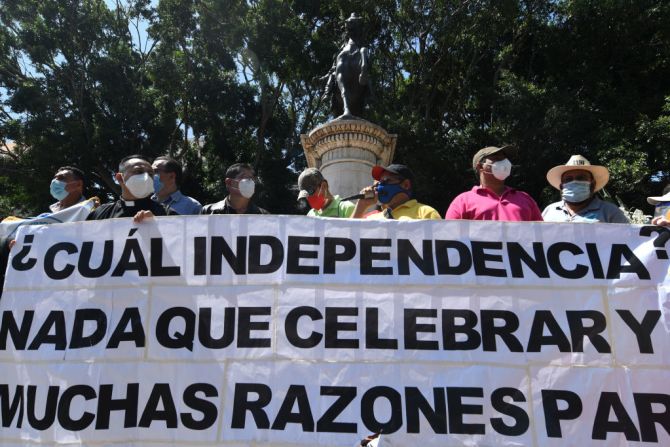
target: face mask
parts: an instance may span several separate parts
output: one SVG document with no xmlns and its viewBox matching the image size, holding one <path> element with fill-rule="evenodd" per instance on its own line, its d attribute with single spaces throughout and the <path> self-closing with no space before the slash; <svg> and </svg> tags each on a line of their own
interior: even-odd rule
<svg viewBox="0 0 670 447">
<path fill-rule="evenodd" d="M 509 176 L 511 172 L 512 164 L 508 159 L 503 159 L 505 160 L 500 160 L 490 164 L 491 168 L 491 174 L 497 179 L 503 181 Z"/>
<path fill-rule="evenodd" d="M 160 176 L 158 175 L 154 175 L 153 180 L 153 184 L 154 192 L 157 193 L 162 189 L 164 185 L 163 184 L 160 180 Z"/>
<path fill-rule="evenodd" d="M 52 179 L 50 186 L 50 193 L 56 200 L 60 201 L 67 197 L 69 193 L 65 189 L 67 183 L 56 179 Z"/>
<path fill-rule="evenodd" d="M 405 193 L 411 197 L 410 191 L 403 188 L 400 183 L 396 184 L 379 183 L 376 188 L 377 191 L 378 201 L 383 204 L 389 203 L 396 194 L 400 193 Z"/>
<path fill-rule="evenodd" d="M 670 202 L 659 202 L 655 207 L 654 217 L 658 217 L 661 216 L 667 218 L 665 219 L 670 219 Z"/>
<path fill-rule="evenodd" d="M 125 184 L 130 193 L 136 198 L 141 199 L 147 197 L 154 192 L 154 183 L 152 177 L 147 173 L 140 174 L 134 175 L 126 179 Z"/>
<path fill-rule="evenodd" d="M 318 193 L 315 193 L 307 197 L 307 200 L 311 208 L 316 210 L 320 210 L 322 209 L 324 205 L 326 200 L 325 196 Z"/>
<path fill-rule="evenodd" d="M 238 189 L 241 195 L 245 198 L 250 199 L 254 195 L 255 189 L 255 182 L 251 179 L 243 179 L 238 182 Z"/>
<path fill-rule="evenodd" d="M 577 203 L 582 202 L 588 199 L 591 195 L 591 182 L 585 181 L 573 181 L 562 185 L 561 195 L 563 200 L 570 203 Z"/>
</svg>

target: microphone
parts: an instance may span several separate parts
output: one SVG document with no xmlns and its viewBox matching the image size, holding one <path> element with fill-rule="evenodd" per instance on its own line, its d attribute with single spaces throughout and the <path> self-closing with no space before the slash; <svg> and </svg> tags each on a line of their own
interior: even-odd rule
<svg viewBox="0 0 670 447">
<path fill-rule="evenodd" d="M 364 193 L 360 193 L 346 197 L 342 199 L 344 201 L 348 201 L 362 199 L 362 198 L 371 199 L 375 197 L 375 195 L 373 191 L 368 191 Z"/>
</svg>

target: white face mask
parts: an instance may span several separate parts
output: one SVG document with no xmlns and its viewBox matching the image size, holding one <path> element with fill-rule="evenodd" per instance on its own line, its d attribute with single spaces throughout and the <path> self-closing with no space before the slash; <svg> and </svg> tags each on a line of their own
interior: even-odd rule
<svg viewBox="0 0 670 447">
<path fill-rule="evenodd" d="M 154 192 L 154 182 L 152 177 L 147 173 L 143 173 L 141 174 L 137 174 L 130 177 L 125 181 L 125 185 L 129 191 L 135 198 L 140 199 L 147 197 Z"/>
<path fill-rule="evenodd" d="M 508 159 L 503 159 L 490 164 L 491 168 L 491 174 L 497 179 L 503 181 L 509 176 L 511 172 L 512 164 Z"/>
<path fill-rule="evenodd" d="M 251 179 L 243 179 L 238 182 L 238 189 L 241 195 L 249 200 L 254 194 L 255 190 L 255 182 Z"/>
</svg>

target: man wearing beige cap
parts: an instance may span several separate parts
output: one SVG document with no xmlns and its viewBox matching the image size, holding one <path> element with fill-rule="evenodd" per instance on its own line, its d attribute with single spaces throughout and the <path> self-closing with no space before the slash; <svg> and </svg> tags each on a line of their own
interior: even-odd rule
<svg viewBox="0 0 670 447">
<path fill-rule="evenodd" d="M 480 184 L 456 197 L 447 210 L 445 219 L 485 220 L 508 221 L 541 221 L 542 217 L 539 208 L 531 196 L 526 193 L 506 185 L 505 181 L 511 172 L 512 164 L 509 158 L 514 156 L 516 152 L 513 147 L 507 146 L 500 147 L 490 146 L 479 150 L 473 157 L 473 168 L 479 180 Z"/>
<path fill-rule="evenodd" d="M 542 214 L 545 221 L 560 222 L 595 222 L 618 223 L 629 223 L 629 221 L 621 210 L 614 204 L 602 200 L 594 194 L 606 185 L 609 179 L 609 172 L 605 166 L 591 165 L 587 159 L 580 155 L 573 155 L 565 165 L 556 166 L 549 170 L 546 176 L 548 182 L 561 192 L 562 200 L 551 204 L 545 208 Z"/>
<path fill-rule="evenodd" d="M 298 179 L 298 187 L 299 189 L 298 200 L 306 199 L 311 209 L 306 215 L 316 217 L 332 217 L 347 218 L 351 216 L 354 210 L 355 206 L 352 202 L 342 200 L 339 195 L 333 195 L 329 190 L 328 183 L 319 170 L 315 168 L 306 168 L 300 175 Z"/>
</svg>

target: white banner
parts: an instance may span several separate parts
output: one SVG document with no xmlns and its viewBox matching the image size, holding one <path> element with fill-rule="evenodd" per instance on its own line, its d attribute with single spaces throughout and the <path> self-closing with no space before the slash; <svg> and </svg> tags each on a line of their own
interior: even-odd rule
<svg viewBox="0 0 670 447">
<path fill-rule="evenodd" d="M 0 311 L 0 445 L 60 444 L 281 446 L 294 445 L 351 446 L 370 433 L 383 432 L 383 445 L 461 446 L 670 445 L 670 303 L 666 244 L 670 231 L 651 226 L 450 221 L 377 222 L 280 216 L 174 216 L 134 225 L 130 219 L 22 227 L 12 250 Z"/>
</svg>

